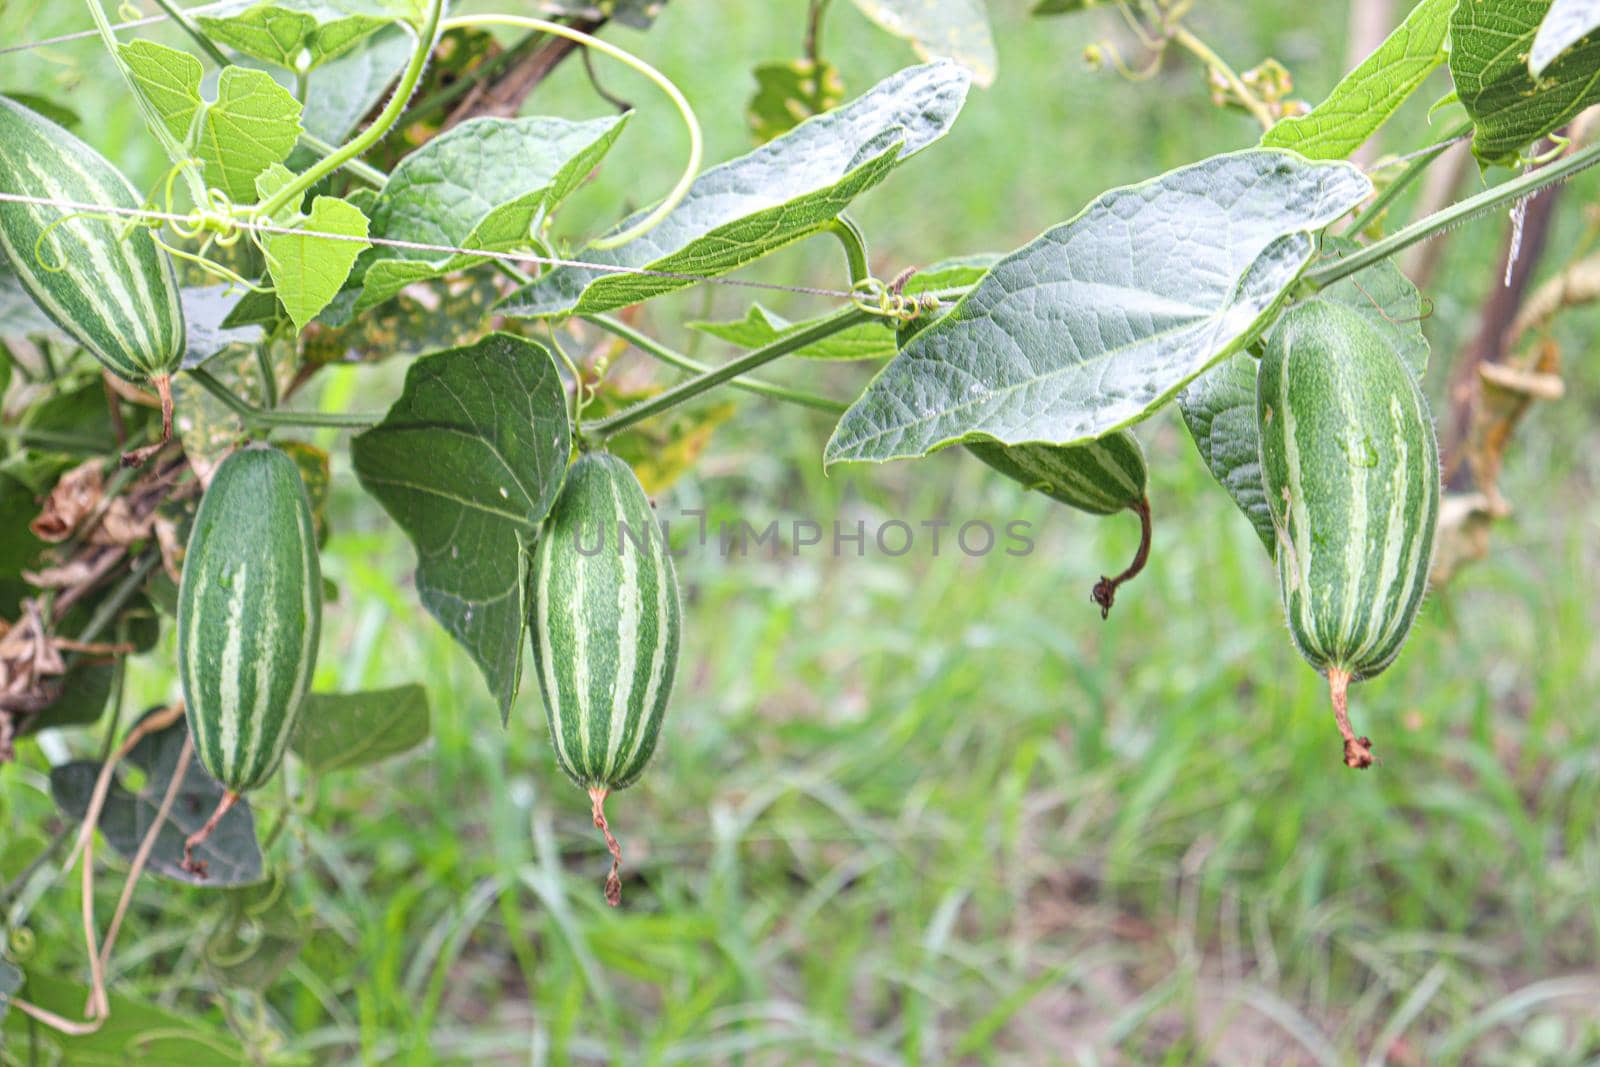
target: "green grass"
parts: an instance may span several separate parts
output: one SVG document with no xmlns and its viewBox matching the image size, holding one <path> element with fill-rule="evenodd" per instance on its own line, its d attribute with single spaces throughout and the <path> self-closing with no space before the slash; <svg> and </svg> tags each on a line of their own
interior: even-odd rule
<svg viewBox="0 0 1600 1067">
<path fill-rule="evenodd" d="M 1536 412 L 1515 448 L 1504 484 L 1519 513 L 1494 533 L 1495 554 L 1432 597 L 1398 665 L 1352 692 L 1353 715 L 1383 762 L 1364 776 L 1344 770 L 1323 684 L 1289 646 L 1268 561 L 1169 414 L 1148 427 L 1157 533 L 1154 560 L 1102 624 L 1088 590 L 1132 555 L 1137 530 L 1129 517 L 1098 521 L 1031 497 L 960 454 L 823 478 L 818 459 L 827 421 L 746 398 L 699 471 L 663 496 L 662 510 L 703 506 L 718 520 L 1029 520 L 1038 542 L 1030 557 L 930 555 L 727 559 L 702 551 L 683 558 L 687 642 L 666 733 L 650 774 L 607 806 L 625 854 L 625 907 L 610 911 L 600 891 L 607 860 L 583 798 L 555 769 L 535 688 L 526 688 L 504 730 L 475 670 L 416 604 L 409 547 L 357 487 L 340 452 L 326 572 L 342 592 L 326 612 L 319 690 L 424 681 L 434 701 L 433 740 L 409 758 L 314 782 L 290 771 L 298 817 L 273 856 L 286 896 L 315 933 L 288 968 L 259 991 L 219 981 L 201 937 L 222 912 L 216 896 L 146 881 L 113 968 L 116 991 L 229 1019 L 259 1055 L 340 1064 L 626 1063 L 1331 1064 L 1398 1063 L 1571 1065 L 1600 1058 L 1600 833 L 1600 654 L 1594 574 L 1600 573 L 1600 386 L 1584 355 L 1600 320 L 1592 311 L 1562 321 L 1572 395 Z M 1247 121 L 1211 110 L 1192 64 L 1138 86 L 1078 71 L 1076 53 L 1111 21 L 1024 22 L 1017 3 L 999 2 L 1001 81 L 974 99 L 955 134 L 859 205 L 880 271 L 953 253 L 1014 246 L 1111 185 L 1250 141 Z M 615 34 L 681 80 L 704 114 L 714 160 L 746 145 L 741 113 L 750 63 L 798 51 L 801 6 L 674 2 L 654 34 Z M 1241 67 L 1270 52 L 1292 64 L 1308 97 L 1332 83 L 1343 11 L 1203 8 L 1196 21 Z M 1473 331 L 1500 227 L 1485 221 L 1454 234 L 1433 298 L 1434 380 Z M 638 89 L 641 115 L 573 218 L 605 218 L 620 198 L 651 196 L 681 149 L 668 115 Z M 40 747 L 0 774 L 0 874 L 10 876 L 54 828 Z M 31 908 L 32 968 L 83 977 L 75 878 Z M 827 47 L 855 91 L 908 57 L 839 3 Z M 839 281 L 837 251 L 820 242 L 774 258 L 754 276 L 813 284 Z M 173 695 L 170 638 L 133 670 L 127 704 L 136 709 Z M 1569 253 L 1600 184 L 1592 174 L 1572 185 L 1547 265 Z M 403 367 L 344 372 L 353 407 L 380 406 Z M 677 344 L 704 297 L 691 293 L 650 312 L 651 327 Z M 575 66 L 549 87 L 552 111 L 593 114 Z M 109 861 L 98 885 L 102 916 L 113 906 L 122 868 Z M 1397 151 L 1427 139 L 1420 117 L 1390 134 Z M 746 294 L 715 292 L 714 312 L 732 317 Z M 843 394 L 864 376 L 829 368 L 826 384 Z"/>
</svg>

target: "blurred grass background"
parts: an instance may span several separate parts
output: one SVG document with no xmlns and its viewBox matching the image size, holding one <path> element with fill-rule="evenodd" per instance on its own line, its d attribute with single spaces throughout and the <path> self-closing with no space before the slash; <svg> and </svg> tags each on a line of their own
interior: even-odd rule
<svg viewBox="0 0 1600 1067">
<path fill-rule="evenodd" d="M 260 991 L 216 986 L 199 960 L 215 897 L 146 880 L 113 967 L 114 989 L 231 1020 L 258 1053 L 328 1063 L 1600 1064 L 1600 716 L 1600 607 L 1600 383 L 1591 356 L 1600 314 L 1568 312 L 1556 331 L 1570 370 L 1566 400 L 1538 408 L 1513 448 L 1504 484 L 1518 514 L 1494 533 L 1494 554 L 1431 598 L 1401 661 L 1352 696 L 1356 727 L 1373 735 L 1383 764 L 1364 776 L 1343 769 L 1322 683 L 1289 646 L 1268 561 L 1169 411 L 1140 430 L 1152 460 L 1155 557 L 1103 624 L 1086 596 L 1096 576 L 1121 568 L 1137 541 L 1131 518 L 1097 521 L 1027 494 L 956 452 L 878 469 L 820 473 L 828 420 L 749 398 L 661 508 L 704 507 L 719 521 L 1030 520 L 1039 543 L 1031 557 L 931 555 L 723 559 L 711 551 L 686 556 L 687 640 L 669 725 L 650 774 L 609 806 L 629 873 L 622 910 L 603 905 L 604 855 L 581 796 L 555 771 L 534 686 L 503 729 L 474 668 L 416 603 L 410 546 L 357 486 L 338 448 L 327 572 L 342 592 L 326 613 L 317 688 L 344 690 L 421 680 L 434 700 L 434 740 L 407 759 L 315 782 L 290 774 L 305 812 L 276 854 L 290 896 L 317 931 L 289 968 Z M 1211 107 L 1200 69 L 1181 60 L 1143 84 L 1083 69 L 1082 45 L 1117 30 L 1115 14 L 1033 21 L 1020 0 L 996 0 L 999 80 L 974 94 L 954 132 L 855 205 L 881 276 L 954 254 L 1013 248 L 1110 187 L 1255 140 L 1249 119 Z M 744 152 L 751 66 L 799 54 L 806 4 L 673 0 L 652 32 L 606 31 L 675 78 L 700 110 L 713 162 Z M 1276 55 L 1315 101 L 1342 71 L 1345 4 L 1203 3 L 1189 21 L 1240 69 Z M 116 91 L 93 41 L 0 59 L 0 88 L 52 93 L 84 115 L 82 134 L 149 182 L 163 170 Z M 618 149 L 561 221 L 579 236 L 666 189 L 684 151 L 674 117 L 634 76 L 602 66 L 601 78 L 640 109 Z M 1429 296 L 1434 399 L 1495 275 L 1502 222 L 1486 219 L 1452 233 Z M 914 57 L 839 2 L 832 6 L 823 49 L 855 94 Z M 54 818 L 37 747 L 0 776 L 5 834 L 43 837 Z M 641 321 L 669 343 L 690 346 L 685 320 L 740 316 L 749 294 L 708 288 L 652 304 Z M 32 912 L 36 966 L 80 969 L 76 890 L 64 889 Z M 785 283 L 842 285 L 837 248 L 820 240 L 770 258 L 748 276 Z M 396 363 L 329 372 L 325 403 L 386 407 L 405 368 Z M 74 6 L 9 1 L 0 18 L 16 41 L 88 25 Z M 1570 255 L 1600 184 L 1592 172 L 1570 186 L 1540 274 Z M 574 117 L 605 113 L 573 62 L 531 99 L 529 108 Z M 1441 75 L 1385 133 L 1385 149 L 1406 152 L 1438 136 L 1422 113 L 1448 86 Z M 131 675 L 130 708 L 173 696 L 170 639 Z M 867 371 L 800 364 L 774 375 L 848 397 Z M 814 297 L 766 301 L 794 316 L 821 310 Z M 108 910 L 121 878 L 101 878 Z"/>
</svg>

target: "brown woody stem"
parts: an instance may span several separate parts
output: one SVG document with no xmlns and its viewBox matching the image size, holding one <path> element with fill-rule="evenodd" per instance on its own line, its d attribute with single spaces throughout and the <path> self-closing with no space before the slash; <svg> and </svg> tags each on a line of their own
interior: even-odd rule
<svg viewBox="0 0 1600 1067">
<path fill-rule="evenodd" d="M 1115 577 L 1102 576 L 1092 590 L 1091 599 L 1100 606 L 1103 619 L 1108 618 L 1117 589 L 1124 583 L 1137 576 L 1147 564 L 1151 549 L 1153 528 L 1149 504 L 1146 497 L 1130 507 L 1141 519 L 1141 540 L 1134 559 L 1125 571 Z"/>
<path fill-rule="evenodd" d="M 619 873 L 621 858 L 620 846 L 610 829 L 603 810 L 603 803 L 608 794 L 608 790 L 602 787 L 588 790 L 592 805 L 593 824 L 602 832 L 612 859 L 612 865 L 605 882 L 605 896 L 609 906 L 616 907 L 620 905 L 621 897 L 621 883 Z"/>
<path fill-rule="evenodd" d="M 155 443 L 124 453 L 121 458 L 121 462 L 124 467 L 134 468 L 142 466 L 168 443 L 172 436 L 174 407 L 171 386 L 170 375 L 160 375 L 152 378 L 151 383 L 156 389 L 159 397 L 162 415 L 162 433 L 160 439 Z"/>
<path fill-rule="evenodd" d="M 205 861 L 195 859 L 193 855 L 194 850 L 208 839 L 223 818 L 239 800 L 239 794 L 230 790 L 224 792 L 215 810 L 207 821 L 201 828 L 186 839 L 184 849 L 183 869 L 199 878 L 205 878 L 207 874 L 207 865 Z"/>
<path fill-rule="evenodd" d="M 1349 672 L 1338 668 L 1331 668 L 1327 673 L 1331 697 L 1337 725 L 1344 743 L 1344 763 L 1352 769 L 1367 769 L 1375 761 L 1371 751 L 1372 742 L 1369 737 L 1355 735 L 1348 716 L 1347 692 L 1351 678 Z"/>
</svg>

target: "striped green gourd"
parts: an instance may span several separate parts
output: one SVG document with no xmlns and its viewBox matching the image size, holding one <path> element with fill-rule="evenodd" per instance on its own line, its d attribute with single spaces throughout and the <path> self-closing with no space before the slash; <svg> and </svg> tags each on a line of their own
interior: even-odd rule
<svg viewBox="0 0 1600 1067">
<path fill-rule="evenodd" d="M 1020 483 L 1070 507 L 1097 515 L 1110 515 L 1129 509 L 1141 520 L 1141 542 L 1133 563 L 1117 577 L 1103 576 L 1091 592 L 1091 599 L 1101 607 L 1103 619 L 1108 616 L 1118 587 L 1138 574 L 1147 562 L 1151 538 L 1151 523 L 1147 492 L 1147 465 L 1136 436 L 1125 429 L 1091 441 L 1068 445 L 1038 444 L 1006 445 L 995 442 L 971 442 L 965 447 L 989 466 Z"/>
<path fill-rule="evenodd" d="M 0 202 L 0 246 L 25 289 L 52 320 L 93 354 L 109 370 L 132 383 L 152 382 L 166 399 L 168 378 L 179 369 L 186 347 L 185 326 L 174 269 L 169 258 L 144 227 L 129 227 L 129 219 L 88 212 L 73 215 L 71 209 L 5 201 Z M 98 152 L 56 124 L 9 99 L 0 96 L 0 191 L 64 202 L 139 210 L 143 201 L 125 177 Z"/>
<path fill-rule="evenodd" d="M 620 901 L 620 850 L 607 825 L 602 806 L 608 793 L 628 787 L 640 777 L 656 746 L 676 668 L 681 630 L 681 610 L 675 571 L 649 501 L 628 464 L 609 454 L 588 453 L 577 458 L 535 548 L 529 626 L 535 665 L 557 761 L 564 772 L 590 795 L 594 822 L 605 836 L 614 861 L 606 885 L 607 900 L 614 906 Z"/>
<path fill-rule="evenodd" d="M 295 462 L 278 449 L 257 446 L 235 451 L 218 466 L 195 517 L 184 563 L 177 614 L 179 668 L 190 730 L 201 765 L 226 788 L 222 803 L 208 825 L 190 840 L 189 855 L 240 795 L 264 784 L 275 772 L 294 731 L 316 660 L 321 614 L 321 582 L 314 528 L 306 490 Z"/>
<path fill-rule="evenodd" d="M 1306 660 L 1327 676 L 1349 767 L 1371 765 L 1370 739 L 1355 736 L 1349 725 L 1346 692 L 1349 683 L 1380 673 L 1397 657 L 1423 599 L 1434 550 L 1440 495 L 1440 461 L 1431 414 L 1415 379 L 1386 340 L 1360 314 L 1330 301 L 1314 301 L 1292 307 L 1281 319 L 1263 357 L 1256 387 L 1263 483 L 1276 537 L 1280 590 L 1293 640 Z"/>
</svg>

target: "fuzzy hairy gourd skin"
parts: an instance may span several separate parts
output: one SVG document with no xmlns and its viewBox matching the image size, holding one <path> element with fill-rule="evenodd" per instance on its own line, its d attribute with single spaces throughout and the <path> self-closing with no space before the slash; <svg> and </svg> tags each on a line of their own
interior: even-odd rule
<svg viewBox="0 0 1600 1067">
<path fill-rule="evenodd" d="M 580 456 L 569 470 L 565 485 L 535 548 L 529 626 L 536 670 L 559 766 L 577 784 L 595 794 L 624 789 L 640 778 L 657 744 L 677 664 L 681 630 L 681 607 L 675 570 L 649 501 L 629 465 L 612 455 L 591 453 Z"/>
<path fill-rule="evenodd" d="M 1119 431 L 1096 440 L 1070 445 L 1033 444 L 1005 445 L 994 442 L 972 442 L 966 446 L 971 453 L 997 471 L 1068 506 L 1096 515 L 1108 515 L 1137 506 L 1146 496 L 1147 468 L 1141 446 L 1131 432 Z"/>
<path fill-rule="evenodd" d="M 277 769 L 293 732 L 313 673 L 320 635 L 321 581 L 315 535 L 307 493 L 295 462 L 277 448 L 251 447 L 234 452 L 219 465 L 196 515 L 184 564 L 178 606 L 178 658 L 188 720 L 197 755 L 207 771 L 233 793 L 241 794 L 263 785 Z"/>
<path fill-rule="evenodd" d="M 112 372 L 134 383 L 167 376 L 179 369 L 186 347 L 185 325 L 173 263 L 142 226 L 123 236 L 127 218 L 77 217 L 50 228 L 68 209 L 0 202 L 0 247 L 26 290 L 44 312 Z M 139 209 L 143 200 L 114 165 L 71 133 L 17 103 L 0 96 L 0 190 L 55 200 Z"/>
<path fill-rule="evenodd" d="M 1360 315 L 1333 302 L 1313 301 L 1293 307 L 1283 315 L 1259 368 L 1257 399 L 1263 481 L 1277 539 L 1280 590 L 1290 631 L 1301 654 L 1335 683 L 1335 708 L 1342 703 L 1343 684 L 1382 672 L 1398 656 L 1423 600 L 1433 556 L 1440 498 L 1440 458 L 1433 424 L 1424 395 L 1396 353 Z"/>
</svg>

